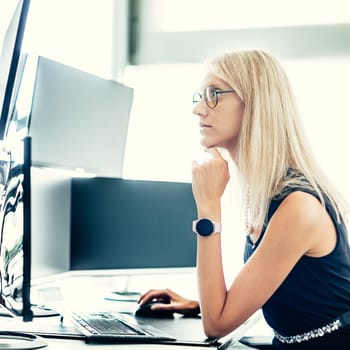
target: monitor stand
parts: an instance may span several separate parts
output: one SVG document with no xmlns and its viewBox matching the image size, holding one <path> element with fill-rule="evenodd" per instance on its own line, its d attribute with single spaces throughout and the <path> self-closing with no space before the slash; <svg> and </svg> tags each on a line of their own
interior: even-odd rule
<svg viewBox="0 0 350 350">
<path fill-rule="evenodd" d="M 31 309 L 33 313 L 33 316 L 34 318 L 39 317 L 44 317 L 59 316 L 60 314 L 56 311 L 47 307 L 43 306 L 39 306 L 34 304 L 34 305 L 31 306 Z M 0 317 L 12 317 L 10 318 L 17 317 L 5 310 L 0 309 Z"/>
<path fill-rule="evenodd" d="M 37 349 L 46 347 L 48 345 L 41 337 L 23 332 L 7 331 L 0 331 L 0 350 L 3 349 L 17 350 L 24 349 Z"/>
<path fill-rule="evenodd" d="M 136 291 L 129 290 L 129 286 L 131 277 L 132 276 L 128 275 L 125 277 L 127 278 L 123 289 L 117 290 L 112 290 L 110 299 L 118 300 L 120 301 L 124 301 L 137 302 L 138 301 L 141 294 L 140 292 Z"/>
<path fill-rule="evenodd" d="M 110 297 L 108 298 L 117 301 L 123 301 L 136 302 L 138 301 L 141 294 L 139 292 L 133 291 L 112 291 Z"/>
</svg>

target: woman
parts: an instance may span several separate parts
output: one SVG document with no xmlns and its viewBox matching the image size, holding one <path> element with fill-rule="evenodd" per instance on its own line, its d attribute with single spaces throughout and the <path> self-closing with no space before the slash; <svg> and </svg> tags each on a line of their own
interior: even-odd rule
<svg viewBox="0 0 350 350">
<path fill-rule="evenodd" d="M 194 222 L 194 231 L 198 233 L 197 262 L 199 289 L 199 303 L 183 298 L 172 291 L 151 290 L 140 298 L 141 305 L 152 299 L 170 298 L 170 304 L 158 305 L 153 308 L 169 308 L 178 312 L 189 313 L 200 308 L 205 332 L 209 337 L 223 337 L 240 325 L 256 311 L 262 308 L 266 321 L 274 330 L 274 347 L 278 349 L 344 349 L 350 347 L 350 326 L 339 316 L 344 315 L 350 322 L 350 293 L 350 252 L 345 223 L 346 209 L 344 203 L 319 170 L 307 146 L 299 120 L 295 102 L 288 78 L 278 62 L 268 54 L 260 51 L 247 51 L 220 55 L 209 62 L 207 73 L 202 84 L 202 93 L 196 93 L 194 113 L 199 119 L 201 143 L 211 155 L 213 159 L 200 164 L 193 162 L 192 182 L 199 220 Z M 237 167 L 239 177 L 237 185 L 243 193 L 247 235 L 244 257 L 245 264 L 228 289 L 225 284 L 222 264 L 221 245 L 221 208 L 220 201 L 230 176 L 227 161 L 223 159 L 217 148 L 226 149 Z"/>
</svg>

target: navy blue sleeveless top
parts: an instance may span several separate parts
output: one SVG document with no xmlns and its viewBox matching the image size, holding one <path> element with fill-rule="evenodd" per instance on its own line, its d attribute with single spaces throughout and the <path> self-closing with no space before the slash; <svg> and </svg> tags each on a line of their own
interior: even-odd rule
<svg viewBox="0 0 350 350">
<path fill-rule="evenodd" d="M 316 258 L 314 257 L 302 256 L 287 277 L 267 302 L 262 307 L 264 316 L 268 324 L 279 333 L 286 335 L 293 335 L 300 334 L 327 324 L 335 318 L 350 310 L 350 251 L 346 228 L 343 222 L 337 220 L 336 213 L 329 201 L 325 197 L 326 208 L 335 226 L 337 235 L 337 242 L 333 251 L 328 255 Z M 284 195 L 272 199 L 263 231 L 254 245 L 248 236 L 243 257 L 246 262 L 259 245 L 264 236 L 266 226 L 274 213 L 285 198 L 294 191 L 303 191 L 311 194 L 318 198 L 316 194 L 307 189 L 291 188 Z"/>
</svg>

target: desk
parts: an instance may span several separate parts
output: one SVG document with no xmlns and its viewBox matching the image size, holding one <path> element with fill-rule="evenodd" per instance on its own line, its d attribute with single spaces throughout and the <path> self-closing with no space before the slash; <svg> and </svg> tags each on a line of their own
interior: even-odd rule
<svg viewBox="0 0 350 350">
<path fill-rule="evenodd" d="M 142 349 L 167 350 L 187 350 L 192 349 L 205 350 L 215 349 L 215 347 L 201 346 L 168 345 L 160 344 L 109 344 L 85 343 L 83 339 L 75 339 L 55 338 L 51 337 L 44 337 L 49 349 L 57 350 L 64 349 L 88 350 L 117 349 L 139 350 Z M 59 317 L 37 318 L 32 322 L 24 323 L 16 319 L 12 319 L 7 317 L 0 317 L 0 329 L 4 330 L 19 331 L 24 331 L 38 334 L 50 332 L 59 332 L 60 322 Z M 160 329 L 164 329 L 169 333 L 175 334 L 180 331 L 183 335 L 183 339 L 191 339 L 192 333 L 196 339 L 201 333 L 201 321 L 198 319 L 188 319 L 176 318 L 173 320 L 152 320 L 152 324 Z M 232 349 L 251 349 L 237 342 Z M 73 328 L 71 333 L 76 333 Z M 70 330 L 70 324 L 66 329 Z"/>
<path fill-rule="evenodd" d="M 128 308 L 127 312 L 137 305 L 106 300 L 103 296 L 106 296 L 115 286 L 119 277 L 113 276 L 98 276 L 93 277 L 84 275 L 85 276 L 73 276 L 52 282 L 44 287 L 39 285 L 36 289 L 49 289 L 60 288 L 65 302 L 67 298 L 68 307 L 79 309 L 81 306 L 85 310 L 116 310 L 125 312 L 124 307 Z M 59 333 L 63 330 L 66 336 L 73 335 L 79 335 L 68 319 L 64 320 L 62 325 L 58 316 L 52 317 L 37 317 L 31 322 L 24 323 L 17 319 L 5 317 L 0 317 L 0 329 L 5 330 L 25 331 L 41 335 L 49 333 Z M 82 339 L 48 338 L 44 337 L 50 349 L 82 349 L 86 350 L 91 349 L 95 350 L 106 349 L 145 349 L 166 350 L 196 349 L 215 349 L 215 347 L 153 344 L 87 344 Z M 144 318 L 143 321 L 148 323 L 161 330 L 182 340 L 187 340 L 202 341 L 206 338 L 202 328 L 201 318 L 187 318 L 177 315 L 172 319 L 148 319 Z M 171 275 L 167 274 L 166 276 L 160 275 L 151 277 L 149 276 L 136 276 L 132 278 L 138 281 L 133 281 L 133 290 L 138 290 L 142 292 L 153 286 L 157 288 L 167 286 L 178 291 L 186 296 L 192 297 L 191 291 L 187 289 L 189 287 L 193 289 L 194 280 L 192 275 L 187 276 Z M 249 349 L 249 348 L 237 342 L 231 349 Z M 156 280 L 161 281 L 159 284 L 155 283 Z M 82 291 L 84 291 L 84 297 L 82 297 Z"/>
</svg>

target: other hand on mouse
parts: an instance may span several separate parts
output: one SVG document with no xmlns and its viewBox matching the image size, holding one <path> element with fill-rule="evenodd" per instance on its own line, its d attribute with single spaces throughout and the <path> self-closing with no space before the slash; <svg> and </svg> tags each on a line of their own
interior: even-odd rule
<svg viewBox="0 0 350 350">
<path fill-rule="evenodd" d="M 140 303 L 139 310 L 146 305 L 152 304 L 148 307 L 157 304 L 159 305 L 153 307 L 157 309 L 150 309 L 151 317 L 171 317 L 170 313 L 178 313 L 183 315 L 187 317 L 198 317 L 200 310 L 198 301 L 193 300 L 185 298 L 180 295 L 169 289 L 155 290 L 153 289 L 141 295 L 138 302 Z M 169 316 L 157 316 L 153 313 L 157 311 L 157 312 L 165 312 L 169 310 Z M 138 312 L 142 314 L 142 311 Z"/>
<path fill-rule="evenodd" d="M 165 318 L 172 318 L 174 313 L 174 311 L 170 309 L 166 308 L 162 308 L 162 306 L 167 305 L 169 305 L 169 303 L 157 301 L 158 300 L 154 300 L 149 302 L 148 302 L 139 306 L 139 308 L 135 311 L 135 315 L 137 316 L 144 317 Z"/>
</svg>

